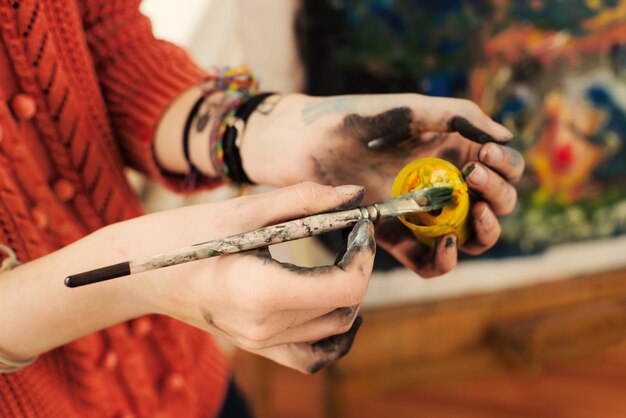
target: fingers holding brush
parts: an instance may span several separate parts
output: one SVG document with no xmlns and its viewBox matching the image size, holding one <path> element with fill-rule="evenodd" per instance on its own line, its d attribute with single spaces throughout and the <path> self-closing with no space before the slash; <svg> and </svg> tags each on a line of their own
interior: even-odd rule
<svg viewBox="0 0 626 418">
<path fill-rule="evenodd" d="M 236 210 L 249 214 L 244 218 L 245 222 L 234 224 L 227 234 L 238 233 L 282 222 L 288 220 L 312 215 L 323 212 L 343 210 L 357 207 L 362 201 L 365 194 L 365 187 L 358 185 L 343 185 L 335 187 L 307 181 L 276 189 L 268 192 L 239 198 L 241 202 Z M 276 207 L 278 201 L 280 208 Z"/>
<path fill-rule="evenodd" d="M 353 307 L 347 307 L 337 308 L 325 314 L 302 321 L 297 320 L 301 318 L 306 317 L 309 312 L 315 315 L 314 311 L 304 312 L 294 310 L 282 312 L 272 325 L 275 329 L 268 338 L 260 339 L 251 339 L 244 336 L 238 336 L 236 340 L 239 347 L 248 351 L 257 350 L 280 345 L 322 340 L 322 339 L 347 332 L 352 326 L 357 316 L 358 310 L 358 306 Z M 301 321 L 299 325 L 294 324 Z"/>
<path fill-rule="evenodd" d="M 308 374 L 315 373 L 346 355 L 349 351 L 355 339 L 356 334 L 362 323 L 362 317 L 357 317 L 350 328 L 345 332 L 341 334 L 335 335 L 313 342 L 294 343 L 275 346 L 259 350 L 253 350 L 253 352 L 271 359 L 280 364 Z"/>
<path fill-rule="evenodd" d="M 375 242 L 372 222 L 363 219 L 354 226 L 348 238 L 347 249 L 344 255 L 333 266 L 303 267 L 278 261 L 272 258 L 268 251 L 258 251 L 232 255 L 230 260 L 223 261 L 232 267 L 218 271 L 218 275 L 231 276 L 243 276 L 246 272 L 259 271 L 254 276 L 246 281 L 240 280 L 224 284 L 232 288 L 231 292 L 238 294 L 247 294 L 251 298 L 265 295 L 269 304 L 280 304 L 280 310 L 307 309 L 332 309 L 360 304 L 365 295 L 373 265 L 375 253 Z M 260 289 L 251 291 L 251 285 Z"/>
<path fill-rule="evenodd" d="M 200 297 L 201 317 L 191 318 L 187 320 L 206 330 L 224 336 L 243 349 L 263 355 L 285 365 L 307 373 L 315 371 L 345 354 L 349 348 L 357 328 L 357 313 L 366 293 L 373 264 L 375 245 L 373 226 L 369 220 L 361 220 L 354 226 L 347 239 L 346 250 L 333 265 L 308 268 L 281 262 L 272 258 L 267 248 L 217 258 L 218 265 L 214 272 L 216 276 L 203 281 L 204 289 L 198 289 L 193 293 Z"/>
</svg>

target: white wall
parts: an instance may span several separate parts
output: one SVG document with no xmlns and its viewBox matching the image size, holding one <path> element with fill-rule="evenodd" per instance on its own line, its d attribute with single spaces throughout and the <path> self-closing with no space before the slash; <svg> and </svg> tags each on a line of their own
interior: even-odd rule
<svg viewBox="0 0 626 418">
<path fill-rule="evenodd" d="M 250 66 L 261 81 L 262 89 L 284 92 L 298 91 L 301 85 L 302 73 L 298 60 L 293 29 L 293 18 L 298 2 L 294 0 L 180 0 L 176 2 L 169 0 L 144 0 L 141 7 L 142 11 L 152 19 L 155 36 L 168 40 L 185 47 L 200 65 L 206 67 L 227 65 L 232 66 L 244 64 Z"/>
<path fill-rule="evenodd" d="M 155 35 L 160 38 L 168 40 L 181 45 L 188 45 L 193 35 L 196 28 L 204 16 L 204 12 L 219 0 L 184 0 L 177 2 L 170 0 L 143 0 L 141 7 L 142 12 L 151 18 Z M 182 2 L 185 7 L 180 7 Z"/>
</svg>

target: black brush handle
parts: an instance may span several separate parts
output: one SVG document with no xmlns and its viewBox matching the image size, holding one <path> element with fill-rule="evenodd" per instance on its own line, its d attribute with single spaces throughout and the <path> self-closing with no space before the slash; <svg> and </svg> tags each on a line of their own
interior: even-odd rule
<svg viewBox="0 0 626 418">
<path fill-rule="evenodd" d="M 66 286 L 72 288 L 103 281 L 129 275 L 131 274 L 129 261 L 120 263 L 96 269 L 73 275 L 67 277 L 64 282 Z"/>
</svg>

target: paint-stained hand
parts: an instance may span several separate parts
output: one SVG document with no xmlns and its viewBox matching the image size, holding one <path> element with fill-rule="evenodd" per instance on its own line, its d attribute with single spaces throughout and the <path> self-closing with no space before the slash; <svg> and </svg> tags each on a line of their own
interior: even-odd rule
<svg viewBox="0 0 626 418">
<path fill-rule="evenodd" d="M 156 294 L 169 296 L 156 299 L 155 304 L 161 304 L 159 311 L 226 338 L 245 350 L 264 356 L 284 365 L 306 373 L 313 373 L 346 354 L 351 346 L 361 322 L 358 311 L 367 289 L 376 248 L 373 226 L 370 221 L 359 221 L 349 234 L 345 250 L 334 265 L 308 268 L 285 263 L 273 259 L 267 248 L 213 258 L 164 269 L 156 287 L 161 289 Z M 198 208 L 189 207 L 183 221 L 185 225 L 197 225 L 203 240 L 226 236 L 325 211 L 357 207 L 365 194 L 361 186 L 332 187 L 309 183 L 301 183 L 270 192 L 208 205 L 201 217 L 207 225 L 194 221 Z"/>
<path fill-rule="evenodd" d="M 248 124 L 241 151 L 244 167 L 252 179 L 263 184 L 283 185 L 306 180 L 334 185 L 346 183 L 361 184 L 367 188 L 366 203 L 389 198 L 393 180 L 401 168 L 416 158 L 430 156 L 443 158 L 466 170 L 468 183 L 477 198 L 471 209 L 475 234 L 461 249 L 471 254 L 482 253 L 494 245 L 500 234 L 500 225 L 497 217 L 511 213 L 518 195 L 512 184 L 519 179 L 524 169 L 524 162 L 520 153 L 505 145 L 513 136 L 506 128 L 490 119 L 477 105 L 467 100 L 429 97 L 415 94 L 391 94 L 316 98 L 300 95 L 290 95 L 273 99 L 270 112 L 254 113 Z M 377 228 L 378 243 L 406 265 L 424 276 L 435 276 L 447 272 L 456 265 L 457 250 L 455 237 L 443 237 L 435 252 L 424 248 L 397 222 L 390 222 L 383 228 Z"/>
</svg>

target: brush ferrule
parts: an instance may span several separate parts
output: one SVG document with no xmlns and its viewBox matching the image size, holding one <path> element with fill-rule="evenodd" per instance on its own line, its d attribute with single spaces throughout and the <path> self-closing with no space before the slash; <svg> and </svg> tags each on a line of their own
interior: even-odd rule
<svg viewBox="0 0 626 418">
<path fill-rule="evenodd" d="M 374 205 L 369 205 L 361 207 L 359 209 L 361 213 L 361 219 L 367 219 L 372 221 L 373 222 L 377 220 L 378 220 L 380 213 L 375 203 Z"/>
<path fill-rule="evenodd" d="M 378 218 L 401 216 L 407 215 L 424 210 L 410 195 L 403 195 L 392 199 L 370 205 L 377 211 Z"/>
<path fill-rule="evenodd" d="M 364 218 L 374 221 L 380 218 L 389 217 L 405 216 L 420 212 L 424 212 L 438 209 L 446 205 L 450 201 L 451 195 L 451 189 L 447 188 L 430 188 L 415 191 L 361 208 Z M 367 215 L 365 214 L 364 209 L 367 209 Z"/>
</svg>

